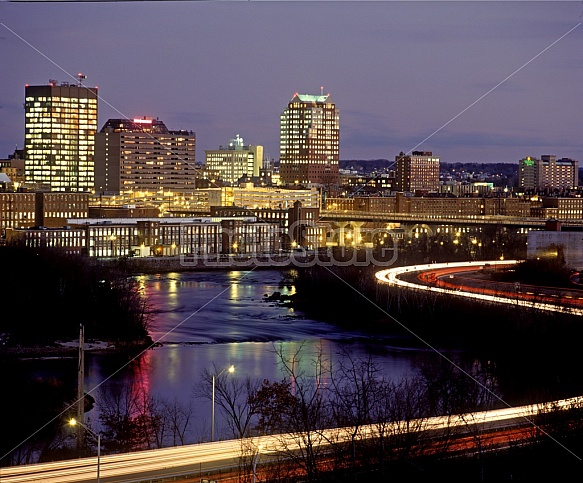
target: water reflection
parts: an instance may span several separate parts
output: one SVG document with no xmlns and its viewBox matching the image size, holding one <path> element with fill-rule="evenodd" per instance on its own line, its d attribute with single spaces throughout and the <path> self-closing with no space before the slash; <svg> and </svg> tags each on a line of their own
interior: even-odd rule
<svg viewBox="0 0 583 483">
<path fill-rule="evenodd" d="M 210 400 L 193 400 L 194 389 L 201 384 L 201 374 L 206 369 L 233 365 L 237 368 L 234 377 L 279 381 L 286 375 L 280 364 L 282 360 L 292 361 L 294 372 L 317 378 L 321 385 L 329 381 L 319 373 L 326 373 L 347 354 L 356 357 L 373 357 L 384 375 L 398 380 L 417 371 L 419 364 L 427 358 L 440 358 L 434 352 L 408 346 L 406 340 L 390 337 L 385 338 L 354 330 L 347 332 L 327 323 L 311 319 L 287 306 L 268 301 L 266 296 L 276 292 L 291 295 L 296 289 L 279 271 L 258 271 L 179 273 L 152 275 L 138 277 L 142 289 L 148 298 L 152 319 L 151 336 L 160 344 L 131 359 L 126 356 L 86 352 L 85 390 L 96 399 L 97 405 L 86 415 L 88 424 L 99 425 L 99 405 L 116 393 L 139 394 L 144 400 L 169 401 L 175 400 L 185 404 L 193 404 L 194 412 L 189 442 L 208 440 L 211 409 Z M 75 358 L 68 361 L 36 361 L 26 366 L 31 379 L 37 374 L 56 377 L 75 392 L 77 371 Z M 222 426 L 221 415 L 217 414 L 216 429 L 219 436 Z"/>
<path fill-rule="evenodd" d="M 317 358 L 332 365 L 344 346 L 349 346 L 351 354 L 366 357 L 373 352 L 386 372 L 399 376 L 412 369 L 412 357 L 419 352 L 402 345 L 403 341 L 388 337 L 384 341 L 365 332 L 339 330 L 336 326 L 311 319 L 287 306 L 268 301 L 266 296 L 278 292 L 288 295 L 294 294 L 297 289 L 278 270 L 252 271 L 172 273 L 168 274 L 141 276 L 139 280 L 148 299 L 153 319 L 150 335 L 161 344 L 140 357 L 141 373 L 128 371 L 128 378 L 149 376 L 155 392 L 162 394 L 186 394 L 204 368 L 234 364 L 238 367 L 238 373 L 260 378 L 277 379 L 283 376 L 279 363 L 278 349 L 284 359 L 295 357 L 295 361 L 306 374 L 314 373 L 313 363 Z M 99 384 L 99 377 L 91 383 Z"/>
</svg>

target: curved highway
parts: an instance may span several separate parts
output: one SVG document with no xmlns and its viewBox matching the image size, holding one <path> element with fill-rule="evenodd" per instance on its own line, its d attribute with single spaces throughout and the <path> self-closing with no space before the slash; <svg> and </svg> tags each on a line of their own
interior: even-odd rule
<svg viewBox="0 0 583 483">
<path fill-rule="evenodd" d="M 241 457 L 251 458 L 257 461 L 278 454 L 284 457 L 291 451 L 300 451 L 305 445 L 303 433 L 290 433 L 235 440 L 188 445 L 177 447 L 101 456 L 99 463 L 97 457 L 93 457 L 47 463 L 9 467 L 0 467 L 0 483 L 84 483 L 95 482 L 98 464 L 100 471 L 100 483 L 125 483 L 155 480 L 161 478 L 197 478 L 239 468 L 241 464 Z M 429 432 L 437 437 L 444 434 L 451 434 L 452 428 L 458 428 L 458 438 L 475 431 L 476 427 L 489 431 L 529 427 L 536 428 L 535 417 L 550 411 L 582 407 L 583 397 L 575 397 L 567 399 L 537 404 L 456 415 L 434 417 L 416 420 L 390 422 L 386 424 L 362 426 L 358 428 L 358 438 L 362 440 L 379 437 L 382 430 L 384 436 L 403 433 L 405 427 L 410 432 Z M 311 443 L 315 446 L 325 446 L 333 442 L 351 441 L 355 431 L 354 427 L 317 430 L 310 433 Z M 459 444 L 468 444 L 459 439 Z"/>
<path fill-rule="evenodd" d="M 100 483 L 126 483 L 166 477 L 199 477 L 223 470 L 238 469 L 242 455 L 252 456 L 275 454 L 295 447 L 300 451 L 302 443 L 301 435 L 289 434 L 207 443 L 113 455 L 85 458 L 32 465 L 9 467 L 0 467 L 0 483 L 84 483 L 96 481 L 97 468 L 99 464 Z M 484 291 L 486 288 L 462 287 L 447 280 L 469 271 L 475 272 L 488 267 L 508 267 L 516 264 L 517 260 L 431 264 L 392 268 L 377 272 L 376 277 L 381 283 L 503 303 L 515 304 L 547 310 L 567 312 L 582 316 L 583 309 L 531 299 L 526 296 L 480 293 L 467 288 Z M 478 425 L 488 429 L 534 426 L 533 417 L 550 409 L 566 409 L 583 405 L 583 396 L 568 399 L 513 408 L 507 408 L 461 415 L 429 418 L 415 422 L 408 421 L 406 426 L 417 431 L 438 431 L 455 427 L 466 428 L 470 425 Z M 316 445 L 326 445 L 330 441 L 338 441 L 352 437 L 355 428 L 337 428 L 314 432 L 312 438 Z M 379 426 L 371 425 L 360 427 L 359 436 L 363 439 L 378 437 Z M 403 426 L 403 422 L 393 422 L 383 428 L 390 433 Z"/>
<path fill-rule="evenodd" d="M 527 287 L 509 284 L 514 289 L 510 291 L 496 290 L 488 287 L 489 283 L 482 281 L 470 281 L 467 277 L 460 281 L 458 275 L 467 272 L 477 272 L 484 269 L 510 267 L 516 264 L 519 260 L 454 262 L 398 267 L 382 270 L 375 274 L 377 280 L 385 284 L 419 290 L 423 290 L 498 303 L 512 304 L 529 308 L 579 315 L 583 315 L 583 290 L 562 290 L 550 288 L 541 288 L 536 294 Z M 451 279 L 457 278 L 458 283 L 451 283 Z"/>
</svg>

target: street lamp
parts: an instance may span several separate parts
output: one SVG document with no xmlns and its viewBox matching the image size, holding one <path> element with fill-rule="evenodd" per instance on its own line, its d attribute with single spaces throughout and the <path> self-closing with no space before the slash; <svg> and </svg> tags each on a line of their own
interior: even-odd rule
<svg viewBox="0 0 583 483">
<path fill-rule="evenodd" d="M 73 418 L 69 422 L 69 426 L 74 426 L 78 424 L 95 437 L 97 438 L 97 483 L 100 483 L 100 464 L 101 442 L 101 437 L 100 433 L 96 433 L 88 427 L 79 421 Z"/>
<path fill-rule="evenodd" d="M 259 444 L 257 448 L 257 451 L 254 458 L 253 463 L 253 476 L 252 483 L 256 483 L 256 472 L 257 462 L 262 448 L 262 444 Z"/>
<path fill-rule="evenodd" d="M 212 375 L 212 402 L 211 425 L 211 441 L 214 441 L 215 429 L 215 423 L 214 425 L 215 417 L 215 380 L 226 371 L 233 373 L 235 369 L 233 364 L 227 368 L 224 369 L 216 375 Z"/>
</svg>

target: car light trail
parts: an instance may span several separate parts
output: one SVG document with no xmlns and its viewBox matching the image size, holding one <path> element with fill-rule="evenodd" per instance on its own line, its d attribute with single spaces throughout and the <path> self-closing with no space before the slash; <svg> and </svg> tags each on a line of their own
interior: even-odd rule
<svg viewBox="0 0 583 483">
<path fill-rule="evenodd" d="M 300 433 L 294 433 L 189 445 L 129 453 L 101 456 L 101 477 L 104 482 L 128 482 L 150 477 L 192 475 L 226 469 L 238 468 L 241 455 L 257 452 L 259 447 L 262 454 L 282 454 L 301 449 L 305 436 Z M 479 425 L 489 429 L 533 425 L 532 419 L 539 414 L 553 410 L 567 409 L 583 405 L 583 397 L 576 397 L 557 401 L 456 415 L 442 416 L 404 421 L 394 421 L 382 425 L 383 435 L 403 433 L 404 428 L 416 432 L 436 432 Z M 506 303 L 545 310 L 565 312 L 582 315 L 583 310 L 509 297 L 487 295 L 419 284 L 401 280 L 400 276 L 424 271 L 464 267 L 509 266 L 516 264 L 516 260 L 504 261 L 456 262 L 398 267 L 376 272 L 377 281 L 391 285 L 454 295 L 500 303 Z M 84 458 L 47 463 L 9 467 L 0 467 L 0 483 L 86 483 L 94 480 L 97 457 Z M 358 438 L 362 440 L 379 437 L 381 425 L 372 424 L 358 428 L 351 427 L 316 430 L 310 434 L 312 445 L 319 446 L 329 445 L 333 442 L 350 441 L 357 428 Z"/>
<path fill-rule="evenodd" d="M 389 285 L 402 287 L 417 290 L 421 290 L 452 295 L 459 297 L 472 298 L 497 303 L 510 304 L 525 307 L 555 312 L 568 313 L 574 315 L 583 315 L 583 309 L 565 306 L 563 305 L 539 302 L 516 297 L 506 297 L 502 295 L 490 295 L 454 289 L 433 286 L 414 283 L 400 279 L 399 277 L 405 275 L 430 270 L 437 270 L 461 267 L 474 267 L 478 269 L 490 266 L 511 266 L 519 262 L 516 260 L 492 261 L 452 262 L 443 263 L 398 267 L 377 271 L 375 276 L 378 281 Z"/>
<path fill-rule="evenodd" d="M 166 476 L 196 475 L 224 469 L 235 469 L 239 467 L 241 455 L 255 454 L 259 447 L 262 454 L 277 454 L 284 455 L 302 448 L 306 436 L 301 433 L 292 433 L 167 448 L 120 454 L 101 456 L 102 481 L 119 483 Z M 405 428 L 411 432 L 430 432 L 446 434 L 453 428 L 466 429 L 476 425 L 491 429 L 533 425 L 533 417 L 554 410 L 564 410 L 583 406 L 583 397 L 574 397 L 561 400 L 529 405 L 462 414 L 367 425 L 356 428 L 352 427 L 324 429 L 311 432 L 310 436 L 313 446 L 325 446 L 335 442 L 340 443 L 351 440 L 357 428 L 358 439 L 363 440 L 379 437 L 381 432 L 386 436 L 403 433 Z M 0 483 L 87 483 L 94 480 L 97 457 L 79 459 L 40 464 L 0 468 Z"/>
</svg>

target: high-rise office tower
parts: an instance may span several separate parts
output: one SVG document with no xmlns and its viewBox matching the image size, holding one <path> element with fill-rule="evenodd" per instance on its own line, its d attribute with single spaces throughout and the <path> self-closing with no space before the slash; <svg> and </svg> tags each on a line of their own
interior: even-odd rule
<svg viewBox="0 0 583 483">
<path fill-rule="evenodd" d="M 95 189 L 97 193 L 145 192 L 170 191 L 176 193 L 192 192 L 196 187 L 197 170 L 195 163 L 196 136 L 194 132 L 185 130 L 170 131 L 162 121 L 149 117 L 138 119 L 109 119 L 96 135 L 95 154 Z"/>
<path fill-rule="evenodd" d="M 328 186 L 338 185 L 339 179 L 339 111 L 331 100 L 329 94 L 312 95 L 296 93 L 280 117 L 280 148 L 279 171 L 281 183 L 285 185 L 296 184 L 306 185 L 313 184 Z"/>
<path fill-rule="evenodd" d="M 205 165 L 207 173 L 215 176 L 225 182 L 234 185 L 243 177 L 259 177 L 261 168 L 263 163 L 263 146 L 257 146 L 245 145 L 243 139 L 237 134 L 235 138 L 230 140 L 227 148 L 220 147 L 218 150 L 205 150 Z"/>
<path fill-rule="evenodd" d="M 415 192 L 420 190 L 425 191 L 435 191 L 439 189 L 439 181 L 440 159 L 433 155 L 431 151 L 414 151 L 409 155 L 402 152 L 395 158 L 395 187 L 397 191 Z"/>
<path fill-rule="evenodd" d="M 67 192 L 90 192 L 94 187 L 94 138 L 97 128 L 98 100 L 97 88 L 89 88 L 82 85 L 83 75 L 79 74 L 79 84 L 50 80 L 48 85 L 25 86 L 25 183 L 34 189 Z"/>
</svg>

